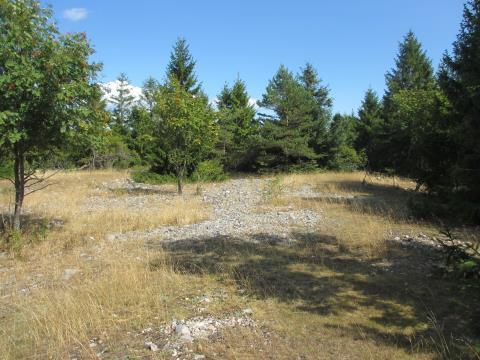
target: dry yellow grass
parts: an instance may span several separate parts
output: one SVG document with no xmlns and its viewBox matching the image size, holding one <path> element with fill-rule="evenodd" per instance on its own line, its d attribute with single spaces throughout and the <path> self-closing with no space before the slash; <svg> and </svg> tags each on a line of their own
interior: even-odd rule
<svg viewBox="0 0 480 360">
<path fill-rule="evenodd" d="M 117 333 L 136 330 L 153 322 L 162 324 L 170 310 L 175 308 L 175 298 L 187 290 L 192 292 L 192 287 L 184 286 L 187 278 L 176 275 L 168 265 L 157 266 L 157 271 L 151 272 L 149 265 L 152 256 L 142 245 L 129 242 L 117 244 L 104 240 L 106 233 L 146 230 L 165 225 L 182 225 L 205 220 L 211 212 L 193 194 L 194 189 L 188 189 L 183 197 L 175 196 L 174 188 L 166 187 L 167 200 L 150 196 L 142 206 L 133 209 L 126 200 L 143 195 L 113 192 L 101 185 L 105 182 L 122 179 L 129 175 L 124 172 L 110 171 L 57 173 L 52 179 L 53 185 L 26 198 L 24 209 L 26 215 L 25 226 L 29 228 L 40 219 L 60 219 L 64 225 L 46 232 L 38 243 L 18 249 L 15 257 L 8 262 L 12 272 L 0 273 L 1 282 L 9 284 L 8 275 L 16 279 L 1 291 L 0 313 L 6 314 L 0 327 L 0 347 L 3 358 L 26 358 L 36 353 L 36 358 L 65 358 L 72 352 L 80 354 L 82 358 L 95 358 L 95 350 L 88 347 L 89 339 L 95 336 L 114 342 Z M 7 188 L 8 184 L 1 183 L 0 204 L 6 209 L 12 202 L 12 191 Z M 62 278 L 64 270 L 72 268 L 78 271 L 68 283 Z M 32 238 L 39 229 L 34 227 L 23 236 Z M 112 205 L 108 201 L 116 198 L 121 200 Z M 161 252 L 154 254 L 157 262 Z M 94 206 L 90 210 L 89 205 L 93 200 Z"/>
<path fill-rule="evenodd" d="M 110 190 L 102 184 L 116 180 L 123 180 L 129 175 L 125 172 L 109 171 L 74 171 L 65 173 L 59 173 L 52 178 L 52 186 L 26 197 L 24 205 L 24 213 L 27 217 L 25 222 L 43 219 L 49 220 L 54 219 L 62 221 L 66 225 L 50 234 L 48 239 L 66 246 L 84 242 L 88 238 L 102 239 L 108 233 L 112 233 L 147 230 L 166 225 L 182 225 L 199 222 L 207 219 L 210 215 L 209 209 L 193 194 L 194 190 L 192 186 L 187 189 L 185 196 L 177 197 L 173 186 L 165 186 L 163 192 L 169 195 L 168 199 L 144 196 L 147 200 L 140 206 L 133 206 L 126 200 L 139 198 L 143 195 Z M 12 191 L 2 191 L 0 199 L 0 203 L 7 207 L 14 202 Z M 113 199 L 120 198 L 118 202 L 109 202 Z"/>
<path fill-rule="evenodd" d="M 360 172 L 346 173 L 326 172 L 328 173 L 300 174 L 281 176 L 270 184 L 272 196 L 267 199 L 266 207 L 278 207 L 293 206 L 300 209 L 309 208 L 323 214 L 326 220 L 322 222 L 319 231 L 335 236 L 339 244 L 349 250 L 360 250 L 370 257 L 382 255 L 386 250 L 385 241 L 401 233 L 406 234 L 431 233 L 437 230 L 427 224 L 419 222 L 413 219 L 407 205 L 408 196 L 406 192 L 415 189 L 415 183 L 406 179 L 394 179 L 390 177 L 370 176 L 365 179 L 365 174 Z M 305 186 L 321 196 L 315 198 L 310 198 L 295 194 Z"/>
<path fill-rule="evenodd" d="M 315 234 L 294 233 L 292 246 L 247 243 L 240 239 L 215 238 L 198 241 L 195 245 L 164 250 L 149 248 L 137 239 L 114 242 L 105 240 L 105 234 L 113 232 L 144 230 L 161 225 L 179 225 L 205 220 L 211 213 L 194 194 L 194 186 L 187 187 L 185 197 L 174 196 L 174 186 L 161 187 L 168 200 L 154 193 L 147 194 L 108 190 L 101 184 L 128 177 L 126 172 L 100 171 L 58 174 L 55 185 L 26 199 L 26 212 L 34 218 L 62 219 L 64 226 L 48 231 L 35 242 L 26 246 L 6 260 L 0 260 L 0 355 L 2 359 L 44 358 L 63 359 L 74 356 L 80 359 L 97 359 L 97 352 L 107 348 L 103 358 L 171 358 L 168 352 L 153 353 L 144 348 L 142 330 L 150 326 L 156 331 L 174 318 L 188 318 L 200 315 L 195 298 L 203 294 L 224 293 L 226 297 L 209 305 L 206 313 L 219 316 L 250 307 L 260 327 L 228 330 L 213 339 L 195 344 L 193 350 L 215 359 L 313 359 L 360 358 L 383 359 L 437 359 L 435 327 L 431 326 L 429 314 L 433 313 L 448 326 L 438 331 L 440 337 L 447 328 L 455 339 L 471 334 L 468 324 L 459 320 L 471 318 L 475 291 L 442 278 L 426 278 L 423 262 L 428 261 L 423 252 L 408 252 L 387 241 L 393 234 L 435 231 L 429 225 L 415 221 L 408 212 L 405 189 L 414 186 L 409 182 L 382 178 L 369 179 L 369 185 L 362 186 L 363 173 L 339 174 L 333 173 L 284 176 L 271 183 L 263 207 L 276 208 L 288 206 L 313 209 L 320 214 L 322 220 Z M 327 196 L 320 198 L 307 198 L 297 195 L 304 185 Z M 0 205 L 7 206 L 13 194 L 0 183 Z M 89 347 L 91 338 L 100 339 L 105 346 Z M 65 269 L 77 269 L 70 279 L 64 279 Z M 138 198 L 143 201 L 143 209 L 135 205 Z"/>
</svg>

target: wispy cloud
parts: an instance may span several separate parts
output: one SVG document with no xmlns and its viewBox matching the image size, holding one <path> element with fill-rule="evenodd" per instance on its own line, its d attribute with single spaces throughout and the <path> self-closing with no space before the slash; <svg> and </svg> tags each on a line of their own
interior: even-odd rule
<svg viewBox="0 0 480 360">
<path fill-rule="evenodd" d="M 88 16 L 88 12 L 87 9 L 83 8 L 71 8 L 63 11 L 63 17 L 69 20 L 74 21 L 79 21 L 86 18 Z"/>
</svg>

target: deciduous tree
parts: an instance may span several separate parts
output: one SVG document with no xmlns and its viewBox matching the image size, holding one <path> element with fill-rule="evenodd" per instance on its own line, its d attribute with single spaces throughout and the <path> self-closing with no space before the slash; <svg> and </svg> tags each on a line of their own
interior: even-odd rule
<svg viewBox="0 0 480 360">
<path fill-rule="evenodd" d="M 194 167 L 211 152 L 217 140 L 217 129 L 214 120 L 214 114 L 204 97 L 194 95 L 188 92 L 174 79 L 162 88 L 157 99 L 157 103 L 154 109 L 156 122 L 154 136 L 159 149 L 164 155 L 177 178 L 178 193 L 181 194 L 183 189 L 183 181 L 188 169 Z"/>
<path fill-rule="evenodd" d="M 98 88 L 93 82 L 100 65 L 89 63 L 89 58 L 93 51 L 83 33 L 59 34 L 57 27 L 51 20 L 51 11 L 42 7 L 38 1 L 30 0 L 2 0 L 0 7 L 0 152 L 12 159 L 14 164 L 15 206 L 13 225 L 15 230 L 20 230 L 20 217 L 26 188 L 34 191 L 41 188 L 43 179 L 38 178 L 35 171 L 45 157 L 52 152 L 64 146 L 73 134 L 89 126 L 89 120 L 96 116 L 89 106 L 89 99 L 98 92 Z"/>
</svg>

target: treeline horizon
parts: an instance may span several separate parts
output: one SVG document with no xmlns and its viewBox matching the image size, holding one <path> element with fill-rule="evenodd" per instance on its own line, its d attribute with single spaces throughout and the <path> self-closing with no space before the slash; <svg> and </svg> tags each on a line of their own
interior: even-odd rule
<svg viewBox="0 0 480 360">
<path fill-rule="evenodd" d="M 72 167 L 104 168 L 109 167 L 129 168 L 142 167 L 149 170 L 137 174 L 139 180 L 163 180 L 175 177 L 181 193 L 184 180 L 190 178 L 218 180 L 227 172 L 296 172 L 326 169 L 338 171 L 361 170 L 411 178 L 429 194 L 443 200 L 454 198 L 476 204 L 480 203 L 480 0 L 469 0 L 466 4 L 457 39 L 445 53 L 438 69 L 434 69 L 419 39 L 410 30 L 401 41 L 393 68 L 386 73 L 386 90 L 383 95 L 367 88 L 357 114 L 333 114 L 330 91 L 312 64 L 307 63 L 296 74 L 281 64 L 266 86 L 262 99 L 258 101 L 259 111 L 250 103 L 246 83 L 239 78 L 230 85 L 226 83 L 216 98 L 216 107 L 212 106 L 195 73 L 196 62 L 184 38 L 179 38 L 173 48 L 164 81 L 147 78 L 142 89 L 142 101 L 138 103 L 130 92 L 127 74 L 120 74 L 117 93 L 110 98 L 113 109 L 108 108 L 96 76 L 102 66 L 88 61 L 92 50 L 84 34 L 61 35 L 51 19 L 52 13 L 33 0 L 18 1 L 8 0 L 0 6 L 0 13 L 5 21 L 0 24 L 0 90 L 0 156 L 18 191 L 16 204 L 23 201 L 23 191 L 35 170 L 55 166 L 59 163 Z M 478 220 L 480 211 L 475 204 L 472 216 Z M 25 52 L 17 52 L 21 43 Z"/>
</svg>

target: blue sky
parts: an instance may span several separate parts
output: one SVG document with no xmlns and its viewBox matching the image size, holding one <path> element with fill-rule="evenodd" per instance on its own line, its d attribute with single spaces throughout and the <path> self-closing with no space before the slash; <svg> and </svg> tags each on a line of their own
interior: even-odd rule
<svg viewBox="0 0 480 360">
<path fill-rule="evenodd" d="M 197 63 L 197 74 L 209 96 L 214 98 L 226 81 L 232 83 L 238 75 L 246 82 L 249 93 L 254 98 L 260 99 L 268 81 L 282 63 L 295 72 L 307 61 L 312 63 L 330 89 L 334 102 L 334 111 L 349 112 L 357 109 L 368 86 L 382 94 L 384 87 L 384 75 L 393 65 L 399 42 L 409 29 L 414 30 L 436 67 L 445 49 L 450 49 L 458 31 L 462 15 L 464 0 L 362 0 L 230 1 L 186 0 L 182 1 L 146 0 L 127 1 L 119 0 L 49 0 L 42 3 L 52 5 L 59 25 L 62 32 L 85 31 L 97 52 L 93 59 L 103 62 L 104 68 L 100 76 L 102 83 L 114 80 L 120 72 L 126 72 L 134 85 L 140 86 L 149 75 L 163 80 L 171 48 L 178 36 L 186 37 Z"/>
</svg>

